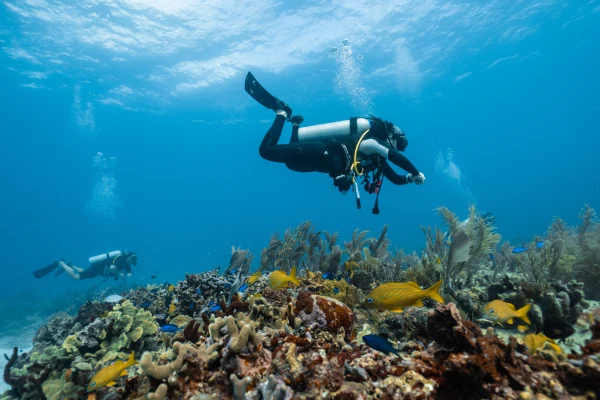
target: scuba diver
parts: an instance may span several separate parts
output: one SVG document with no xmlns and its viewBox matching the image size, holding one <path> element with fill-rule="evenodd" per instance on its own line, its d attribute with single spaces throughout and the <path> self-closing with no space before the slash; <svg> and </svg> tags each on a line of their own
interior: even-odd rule
<svg viewBox="0 0 600 400">
<path fill-rule="evenodd" d="M 56 272 L 55 277 L 65 272 L 72 278 L 76 280 L 90 279 L 97 277 L 113 278 L 116 280 L 127 277 L 132 276 L 132 265 L 137 265 L 138 258 L 136 253 L 125 250 L 117 250 L 111 252 L 95 256 L 89 258 L 90 267 L 86 269 L 80 268 L 62 259 L 54 262 L 46 267 L 33 272 L 34 277 L 39 279 L 47 275 L 59 267 L 61 268 Z"/>
<path fill-rule="evenodd" d="M 373 214 L 379 214 L 378 199 L 384 177 L 397 185 L 403 185 L 408 183 L 423 184 L 426 178 L 402 153 L 408 145 L 408 141 L 403 131 L 392 123 L 373 116 L 366 118 L 352 118 L 348 120 L 300 128 L 304 117 L 292 114 L 292 109 L 287 104 L 268 93 L 249 71 L 246 77 L 245 84 L 245 91 L 258 102 L 267 108 L 274 110 L 276 114 L 274 122 L 266 134 L 259 148 L 259 153 L 264 160 L 283 163 L 291 170 L 299 172 L 319 172 L 329 174 L 339 191 L 344 194 L 353 189 L 355 193 L 357 208 L 361 208 L 360 195 L 357 182 L 359 177 L 363 178 L 364 190 L 370 194 L 377 194 Z M 292 122 L 292 136 L 289 144 L 278 144 L 286 120 Z M 408 175 L 400 175 L 393 170 L 388 161 L 408 172 Z"/>
</svg>

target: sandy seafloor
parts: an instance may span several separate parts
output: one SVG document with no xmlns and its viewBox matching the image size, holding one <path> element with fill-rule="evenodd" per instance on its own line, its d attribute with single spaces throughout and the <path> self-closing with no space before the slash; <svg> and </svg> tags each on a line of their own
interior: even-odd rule
<svg viewBox="0 0 600 400">
<path fill-rule="evenodd" d="M 0 371 L 3 371 L 7 361 L 4 355 L 12 355 L 13 347 L 17 346 L 20 353 L 29 351 L 32 348 L 33 340 L 38 329 L 47 322 L 47 318 L 39 316 L 30 316 L 32 317 L 27 317 L 16 327 L 14 323 L 8 327 L 4 327 L 0 332 Z M 0 394 L 11 388 L 2 379 L 0 379 Z"/>
</svg>

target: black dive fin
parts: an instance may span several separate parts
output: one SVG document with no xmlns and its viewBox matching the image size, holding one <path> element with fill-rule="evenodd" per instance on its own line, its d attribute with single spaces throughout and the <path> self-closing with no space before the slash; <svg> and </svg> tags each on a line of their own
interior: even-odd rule
<svg viewBox="0 0 600 400">
<path fill-rule="evenodd" d="M 281 109 L 285 110 L 288 115 L 288 119 L 290 119 L 292 115 L 292 111 L 291 107 L 284 102 L 271 95 L 256 79 L 251 72 L 248 72 L 245 81 L 245 91 L 254 99 L 263 106 L 267 108 L 275 111 Z"/>
<path fill-rule="evenodd" d="M 34 271 L 33 274 L 37 279 L 44 277 L 53 271 L 58 267 L 58 261 L 56 261 L 51 264 L 41 269 Z"/>
</svg>

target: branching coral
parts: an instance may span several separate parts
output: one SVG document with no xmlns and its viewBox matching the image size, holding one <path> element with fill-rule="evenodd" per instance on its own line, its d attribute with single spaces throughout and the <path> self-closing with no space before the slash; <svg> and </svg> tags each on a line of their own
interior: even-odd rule
<svg viewBox="0 0 600 400">
<path fill-rule="evenodd" d="M 584 236 L 590 227 L 595 221 L 596 214 L 595 210 L 586 204 L 580 213 L 579 217 L 582 221 L 582 222 L 579 228 L 578 233 L 580 237 Z"/>
<path fill-rule="evenodd" d="M 246 400 L 246 392 L 248 385 L 252 382 L 252 378 L 246 377 L 239 379 L 234 373 L 229 376 L 233 386 L 233 396 L 234 400 Z"/>
<path fill-rule="evenodd" d="M 247 323 L 243 321 L 236 322 L 234 318 L 230 316 L 226 321 L 228 333 L 230 336 L 230 340 L 227 346 L 235 353 L 240 353 L 247 348 L 248 344 L 253 344 L 255 349 L 262 344 L 262 336 L 256 332 L 257 324 L 250 322 Z"/>
<path fill-rule="evenodd" d="M 482 258 L 487 258 L 491 252 L 495 249 L 501 239 L 500 235 L 494 232 L 495 228 L 484 219 L 476 209 L 474 205 L 471 205 L 469 211 L 469 218 L 465 228 L 465 230 L 471 241 L 470 256 L 471 263 L 475 263 Z"/>
<path fill-rule="evenodd" d="M 350 261 L 359 262 L 362 258 L 362 250 L 366 245 L 368 243 L 368 239 L 365 238 L 369 232 L 368 230 L 362 231 L 355 229 L 352 236 L 351 240 L 348 242 L 344 242 L 344 254 L 348 255 Z"/>
<path fill-rule="evenodd" d="M 448 227 L 449 238 L 455 243 L 457 237 L 461 232 L 465 234 L 469 241 L 468 257 L 461 261 L 457 262 L 455 258 L 451 257 L 459 253 L 448 254 L 448 260 L 445 266 L 446 274 L 446 285 L 451 284 L 450 279 L 456 280 L 459 274 L 464 271 L 466 274 L 463 286 L 470 286 L 474 272 L 479 269 L 479 265 L 481 261 L 488 258 L 495 249 L 500 240 L 500 235 L 494 232 L 494 227 L 490 225 L 488 221 L 480 215 L 474 205 L 469 206 L 469 217 L 466 221 L 460 222 L 457 216 L 446 207 L 441 207 L 437 209 L 438 213 L 446 223 Z M 437 251 L 443 252 L 441 244 L 444 238 L 438 230 L 436 233 L 434 242 L 432 233 L 424 230 L 428 239 L 428 245 L 426 251 L 434 252 L 428 248 L 433 248 Z M 461 245 L 461 250 L 460 254 L 464 256 L 464 249 Z M 466 243 L 466 238 L 462 237 L 462 244 Z"/>
<path fill-rule="evenodd" d="M 146 400 L 165 400 L 167 399 L 167 395 L 168 387 L 166 384 L 160 384 L 154 393 L 149 393 L 145 396 L 141 396 L 140 400 L 148 399 Z"/>
<path fill-rule="evenodd" d="M 451 211 L 445 206 L 442 206 L 436 209 L 439 216 L 441 217 L 448 227 L 448 232 L 449 236 L 454 236 L 457 232 L 459 228 L 460 222 L 456 214 Z"/>
<path fill-rule="evenodd" d="M 284 234 L 283 242 L 275 235 L 271 236 L 269 247 L 263 250 L 261 254 L 261 271 L 272 269 L 279 269 L 288 272 L 295 266 L 307 265 L 321 258 L 320 252 L 325 248 L 320 238 L 320 232 L 315 231 L 314 225 L 310 220 L 302 223 L 293 230 L 288 229 Z"/>
<path fill-rule="evenodd" d="M 594 219 L 596 213 L 592 208 L 586 205 L 580 215 L 582 223 L 578 230 L 578 245 L 575 253 L 576 257 L 574 264 L 574 271 L 577 279 L 586 283 L 586 292 L 592 299 L 600 299 L 600 225 Z"/>
<path fill-rule="evenodd" d="M 429 261 L 434 262 L 439 258 L 441 259 L 445 259 L 447 255 L 447 243 L 444 236 L 444 233 L 436 227 L 434 232 L 431 227 L 420 226 L 426 238 L 426 245 L 424 251 L 424 257 L 427 257 Z"/>
<path fill-rule="evenodd" d="M 183 360 L 185 355 L 188 350 L 188 347 L 177 342 L 172 346 L 177 355 L 176 359 L 164 365 L 159 365 L 153 362 L 152 355 L 150 352 L 145 352 L 140 359 L 140 366 L 147 375 L 159 380 L 167 379 L 171 374 L 180 370 L 183 364 Z"/>
</svg>

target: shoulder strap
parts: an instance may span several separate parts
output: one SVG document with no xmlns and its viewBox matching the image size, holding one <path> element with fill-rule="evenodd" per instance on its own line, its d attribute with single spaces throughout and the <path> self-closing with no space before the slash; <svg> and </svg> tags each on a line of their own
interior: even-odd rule
<svg viewBox="0 0 600 400">
<path fill-rule="evenodd" d="M 352 136 L 357 134 L 358 132 L 358 128 L 357 123 L 358 117 L 352 117 L 354 118 L 350 118 L 350 135 Z"/>
</svg>

